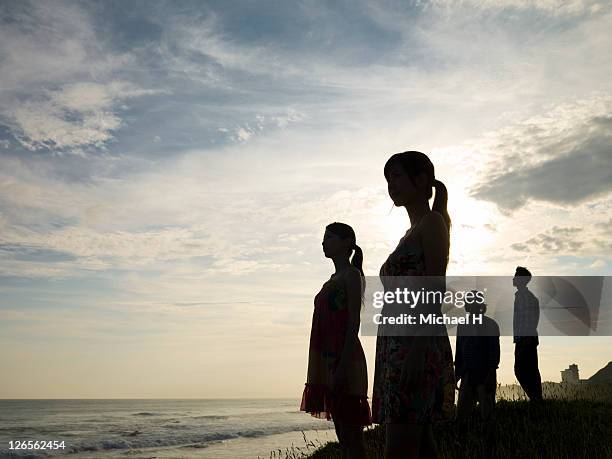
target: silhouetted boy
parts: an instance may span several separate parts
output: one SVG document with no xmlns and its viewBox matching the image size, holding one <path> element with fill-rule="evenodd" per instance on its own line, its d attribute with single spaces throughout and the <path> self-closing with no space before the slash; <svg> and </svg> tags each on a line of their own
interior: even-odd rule
<svg viewBox="0 0 612 459">
<path fill-rule="evenodd" d="M 485 423 L 491 423 L 494 418 L 495 396 L 497 384 L 496 373 L 500 360 L 500 332 L 499 327 L 495 320 L 485 315 L 486 309 L 486 304 L 475 301 L 466 301 L 465 309 L 471 319 L 482 316 L 482 325 L 471 320 L 469 324 L 459 325 L 457 329 L 455 371 L 457 381 L 461 380 L 457 408 L 457 417 L 462 420 L 469 416 L 478 401 L 482 418 Z"/>
<path fill-rule="evenodd" d="M 542 394 L 541 379 L 538 367 L 537 347 L 539 343 L 538 339 L 537 328 L 539 320 L 539 301 L 527 287 L 527 285 L 531 279 L 531 274 L 526 268 L 518 266 L 512 283 L 517 289 L 515 296 L 513 322 L 513 329 L 515 348 L 515 364 L 514 369 L 517 379 L 531 401 L 542 401 Z"/>
</svg>

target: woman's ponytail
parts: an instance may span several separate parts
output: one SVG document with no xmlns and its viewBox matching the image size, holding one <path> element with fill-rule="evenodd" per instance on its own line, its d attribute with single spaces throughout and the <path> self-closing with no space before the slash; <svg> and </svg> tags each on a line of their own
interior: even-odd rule
<svg viewBox="0 0 612 459">
<path fill-rule="evenodd" d="M 364 298 L 365 286 L 366 284 L 365 279 L 365 275 L 362 267 L 363 261 L 363 252 L 361 248 L 355 243 L 353 247 L 354 254 L 351 260 L 351 265 L 355 267 L 360 271 L 361 275 L 361 300 L 363 305 Z"/>
<path fill-rule="evenodd" d="M 437 212 L 441 214 L 445 221 L 448 230 L 450 233 L 451 221 L 447 208 L 448 200 L 448 192 L 446 187 L 441 181 L 437 179 L 433 181 L 433 185 L 435 189 L 435 194 L 434 201 L 432 206 L 432 210 Z"/>
<path fill-rule="evenodd" d="M 361 274 L 364 278 L 364 272 L 362 267 L 363 261 L 363 253 L 361 248 L 356 244 L 353 246 L 354 252 L 354 254 L 351 260 L 351 264 L 355 267 L 358 268 L 361 273 Z"/>
</svg>

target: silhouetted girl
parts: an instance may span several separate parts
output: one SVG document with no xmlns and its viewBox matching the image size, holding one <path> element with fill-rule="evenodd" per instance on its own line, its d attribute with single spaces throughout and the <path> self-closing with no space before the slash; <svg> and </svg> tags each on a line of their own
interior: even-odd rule
<svg viewBox="0 0 612 459">
<path fill-rule="evenodd" d="M 455 384 L 452 353 L 446 329 L 442 325 L 442 330 L 437 329 L 438 336 L 378 336 L 377 342 L 372 404 L 373 422 L 386 425 L 386 458 L 436 457 L 437 453 L 431 425 L 435 420 L 449 420 L 453 417 Z M 447 212 L 447 192 L 445 186 L 434 177 L 434 167 L 426 155 L 414 150 L 393 155 L 385 164 L 384 174 L 388 184 L 388 192 L 395 205 L 405 207 L 409 216 L 411 226 L 379 270 L 383 285 L 399 278 L 385 276 L 445 276 L 448 259 L 450 218 Z M 436 191 L 432 211 L 429 206 L 433 187 Z M 437 279 L 444 284 L 444 277 Z"/>
<path fill-rule="evenodd" d="M 325 257 L 333 259 L 335 271 L 314 299 L 314 309 L 310 339 L 307 381 L 303 394 L 300 409 L 320 418 L 333 419 L 338 439 L 343 451 L 343 457 L 356 458 L 365 458 L 362 434 L 363 426 L 371 424 L 371 413 L 367 398 L 367 370 L 365 356 L 358 335 L 364 282 L 362 266 L 363 256 L 361 249 L 356 245 L 355 233 L 349 225 L 335 222 L 327 226 L 322 244 Z M 349 257 L 354 252 L 351 262 Z"/>
</svg>

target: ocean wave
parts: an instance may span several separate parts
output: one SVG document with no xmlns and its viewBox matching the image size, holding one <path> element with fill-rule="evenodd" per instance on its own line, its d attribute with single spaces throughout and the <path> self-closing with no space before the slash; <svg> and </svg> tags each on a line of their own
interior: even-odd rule
<svg viewBox="0 0 612 459">
<path fill-rule="evenodd" d="M 252 438 L 269 435 L 271 434 L 261 430 L 251 430 L 249 431 L 239 432 L 238 431 L 236 435 L 239 437 Z"/>
<path fill-rule="evenodd" d="M 160 426 L 163 428 L 172 429 L 183 430 L 192 428 L 192 427 L 187 425 L 174 423 L 172 424 L 167 424 Z"/>
<path fill-rule="evenodd" d="M 118 438 L 111 440 L 103 440 L 93 443 L 85 443 L 67 448 L 68 454 L 77 454 L 85 452 L 89 452 L 109 450 L 123 450 L 154 447 L 164 447 L 169 446 L 202 448 L 206 445 L 229 439 L 238 438 L 234 434 L 211 434 L 197 437 L 195 435 L 192 440 L 186 439 L 176 439 L 166 438 L 148 439 L 130 441 Z M 0 452 L 0 457 L 3 457 Z"/>
<path fill-rule="evenodd" d="M 199 416 L 194 416 L 190 418 L 195 419 L 202 419 L 217 420 L 221 420 L 228 419 L 228 416 L 216 415 L 203 415 Z"/>
<path fill-rule="evenodd" d="M 20 435 L 32 432 L 38 434 L 54 434 L 58 432 L 58 427 L 54 426 L 50 426 L 22 425 L 15 425 L 11 426 L 5 427 L 0 427 L 0 432 L 11 432 Z"/>
<path fill-rule="evenodd" d="M 49 456 L 45 456 L 36 454 L 22 454 L 18 452 L 7 450 L 8 451 L 2 450 L 0 450 L 0 458 L 8 458 L 31 459 L 43 459 Z"/>
<path fill-rule="evenodd" d="M 219 441 L 213 441 L 205 443 L 200 443 L 188 444 L 180 446 L 176 449 L 183 448 L 187 449 L 189 448 L 200 449 L 207 448 L 214 444 L 221 442 Z"/>
<path fill-rule="evenodd" d="M 311 430 L 315 427 L 310 423 L 295 423 L 297 424 L 254 428 L 245 428 L 235 431 L 202 433 L 199 427 L 187 425 L 185 429 L 181 427 L 185 424 L 173 425 L 167 425 L 162 426 L 168 428 L 166 435 L 157 431 L 155 433 L 138 430 L 125 430 L 120 434 L 107 439 L 74 441 L 66 445 L 65 453 L 82 456 L 87 452 L 110 450 L 130 450 L 143 448 L 158 447 L 204 448 L 218 442 L 243 438 L 256 438 L 285 433 Z M 7 450 L 0 448 L 0 458 L 7 457 L 15 457 L 24 458 L 23 455 L 12 454 Z M 47 456 L 33 455 L 29 459 L 37 459 Z"/>
</svg>

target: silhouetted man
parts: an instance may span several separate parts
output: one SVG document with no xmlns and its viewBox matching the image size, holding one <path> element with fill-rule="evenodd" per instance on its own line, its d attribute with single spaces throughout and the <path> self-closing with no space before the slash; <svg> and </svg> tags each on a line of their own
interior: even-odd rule
<svg viewBox="0 0 612 459">
<path fill-rule="evenodd" d="M 517 379 L 531 401 L 542 401 L 542 394 L 541 379 L 538 367 L 537 347 L 539 343 L 538 339 L 537 330 L 539 319 L 539 301 L 527 287 L 527 285 L 531 279 L 531 273 L 524 267 L 518 266 L 513 279 L 513 284 L 517 289 L 515 296 L 513 322 L 513 329 L 515 348 L 515 364 L 514 368 Z"/>
</svg>

